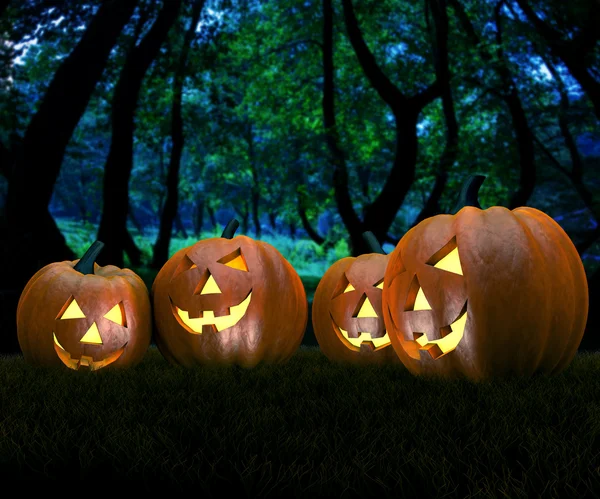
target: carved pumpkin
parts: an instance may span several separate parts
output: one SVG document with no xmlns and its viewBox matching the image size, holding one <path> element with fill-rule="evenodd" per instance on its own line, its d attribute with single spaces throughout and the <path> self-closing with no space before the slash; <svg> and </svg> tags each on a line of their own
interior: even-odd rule
<svg viewBox="0 0 600 499">
<path fill-rule="evenodd" d="M 142 279 L 129 269 L 121 269 L 111 265 L 102 267 L 93 262 L 104 245 L 97 240 L 80 260 L 52 263 L 39 270 L 30 280 L 22 292 L 17 309 L 17 330 L 20 347 L 27 362 L 39 366 L 65 366 L 74 370 L 96 370 L 106 367 L 130 367 L 142 360 L 151 340 L 151 311 L 148 291 Z"/>
<path fill-rule="evenodd" d="M 383 301 L 384 320 L 393 346 L 403 363 L 412 373 L 451 376 L 463 375 L 474 380 L 511 375 L 529 376 L 536 372 L 557 373 L 566 368 L 573 358 L 582 338 L 588 310 L 588 289 L 583 265 L 574 245 L 562 228 L 549 216 L 534 208 L 520 207 L 513 210 L 497 206 L 482 210 L 477 201 L 477 192 L 485 176 L 474 176 L 465 186 L 453 215 L 439 215 L 426 219 L 406 233 L 391 254 L 384 280 Z"/>
<path fill-rule="evenodd" d="M 156 329 L 156 343 L 163 356 L 172 363 L 188 367 L 198 364 L 238 364 L 244 367 L 252 367 L 262 361 L 273 363 L 286 361 L 294 354 L 302 342 L 307 322 L 307 303 L 305 291 L 299 276 L 289 262 L 270 244 L 243 236 L 232 237 L 239 223 L 232 219 L 220 237 L 203 240 L 174 254 L 158 273 L 152 288 Z"/>
<path fill-rule="evenodd" d="M 364 232 L 363 237 L 371 249 L 372 253 L 340 259 L 330 267 L 319 282 L 313 300 L 312 315 L 313 329 L 321 350 L 332 362 L 369 363 L 400 362 L 391 344 L 383 319 L 381 307 L 383 280 L 388 258 L 371 232 Z"/>
</svg>

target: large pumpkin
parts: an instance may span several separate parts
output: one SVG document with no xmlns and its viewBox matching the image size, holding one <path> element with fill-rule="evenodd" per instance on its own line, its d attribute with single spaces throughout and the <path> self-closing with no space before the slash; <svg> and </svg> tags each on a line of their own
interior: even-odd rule
<svg viewBox="0 0 600 499">
<path fill-rule="evenodd" d="M 325 273 L 319 283 L 314 295 L 312 310 L 313 329 L 321 351 L 332 361 L 337 362 L 381 364 L 387 362 L 401 363 L 392 346 L 384 323 L 381 309 L 383 281 L 388 258 L 371 232 L 364 232 L 363 237 L 373 253 L 343 258 L 334 263 Z"/>
<path fill-rule="evenodd" d="M 273 363 L 286 361 L 294 354 L 302 342 L 307 322 L 307 301 L 302 281 L 290 263 L 270 244 L 243 236 L 232 237 L 239 223 L 232 219 L 220 238 L 205 239 L 175 253 L 159 271 L 152 288 L 154 308 L 156 343 L 163 356 L 172 363 L 188 367 L 197 364 L 236 364 L 251 368 L 261 361 Z"/>
<path fill-rule="evenodd" d="M 123 269 L 110 265 L 102 267 L 93 262 L 104 244 L 97 240 L 80 260 L 52 263 L 39 270 L 28 282 L 21 295 L 17 310 L 17 331 L 20 347 L 27 362 L 39 366 L 65 366 L 74 370 L 96 370 L 106 367 L 130 367 L 142 360 L 151 340 L 151 312 L 148 291 L 142 279 L 129 269 Z"/>
<path fill-rule="evenodd" d="M 391 254 L 384 280 L 383 301 L 383 316 L 393 346 L 405 366 L 413 373 L 452 376 L 462 375 L 475 380 L 508 375 L 531 375 L 536 372 L 556 373 L 566 368 L 574 357 L 583 335 L 588 309 L 588 289 L 583 265 L 574 245 L 562 228 L 549 216 L 534 208 L 522 207 L 511 210 L 496 206 L 482 210 L 477 201 L 477 192 L 485 176 L 474 176 L 464 186 L 455 215 L 439 215 L 424 220 L 405 234 Z"/>
</svg>

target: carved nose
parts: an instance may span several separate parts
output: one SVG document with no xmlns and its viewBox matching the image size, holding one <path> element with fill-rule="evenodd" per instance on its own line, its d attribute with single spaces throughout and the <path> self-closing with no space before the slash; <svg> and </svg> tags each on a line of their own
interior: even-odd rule
<svg viewBox="0 0 600 499">
<path fill-rule="evenodd" d="M 95 321 L 88 330 L 80 340 L 81 343 L 94 344 L 99 345 L 103 344 L 98 328 Z"/>
<path fill-rule="evenodd" d="M 201 295 L 206 294 L 218 294 L 222 293 L 213 276 L 211 275 L 210 274 L 209 278 L 203 287 L 200 293 Z"/>
<path fill-rule="evenodd" d="M 352 315 L 357 318 L 377 318 L 378 316 L 371 303 L 367 296 L 363 294 L 363 296 L 359 302 L 358 308 L 358 312 Z"/>
</svg>

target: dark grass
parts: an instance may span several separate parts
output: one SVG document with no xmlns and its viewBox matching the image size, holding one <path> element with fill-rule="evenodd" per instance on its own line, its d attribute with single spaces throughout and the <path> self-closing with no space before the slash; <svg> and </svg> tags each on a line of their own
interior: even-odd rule
<svg viewBox="0 0 600 499">
<path fill-rule="evenodd" d="M 4 490 L 13 479 L 22 479 L 21 486 L 78 495 L 96 490 L 107 493 L 113 481 L 136 482 L 136 491 L 193 490 L 195 497 L 224 497 L 232 492 L 238 497 L 499 497 L 512 498 L 549 497 L 593 497 L 600 492 L 600 353 L 579 353 L 569 368 L 561 375 L 475 384 L 464 380 L 448 381 L 414 377 L 397 365 L 382 368 L 332 365 L 317 348 L 302 347 L 287 364 L 276 366 L 260 365 L 250 370 L 234 367 L 185 369 L 169 365 L 153 346 L 142 363 L 129 371 L 88 373 L 28 366 L 20 356 L 0 358 L 0 478 Z"/>
</svg>

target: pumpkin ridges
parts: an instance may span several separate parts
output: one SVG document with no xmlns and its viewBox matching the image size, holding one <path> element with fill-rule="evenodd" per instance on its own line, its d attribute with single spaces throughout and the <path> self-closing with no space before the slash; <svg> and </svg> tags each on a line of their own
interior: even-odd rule
<svg viewBox="0 0 600 499">
<path fill-rule="evenodd" d="M 564 273 L 557 269 L 552 269 L 554 277 L 558 275 L 562 282 L 561 286 L 555 286 L 555 289 L 562 288 L 555 300 L 558 304 L 566 309 L 564 315 L 571 320 L 569 324 L 553 326 L 553 330 L 559 332 L 552 337 L 561 338 L 565 340 L 558 350 L 562 353 L 554 363 L 547 366 L 546 370 L 551 373 L 558 373 L 565 369 L 572 360 L 575 355 L 583 337 L 589 308 L 589 294 L 586 274 L 581 259 L 575 246 L 562 227 L 553 219 L 539 210 L 524 207 L 516 209 L 513 213 L 533 230 L 532 226 L 534 222 L 542 226 L 546 233 L 551 233 L 554 237 L 554 248 L 560 250 L 562 256 L 558 261 L 565 262 Z M 581 310 L 582 314 L 574 314 L 570 313 L 569 307 Z M 561 331 L 562 327 L 574 333 L 565 337 Z"/>
<path fill-rule="evenodd" d="M 318 285 L 313 299 L 312 318 L 313 328 L 320 348 L 324 355 L 334 362 L 351 363 L 363 363 L 367 364 L 393 362 L 401 363 L 392 346 L 388 346 L 375 351 L 356 350 L 349 348 L 339 337 L 332 320 L 331 310 L 333 295 L 336 291 L 338 284 L 345 273 L 351 272 L 355 264 L 365 271 L 374 259 L 373 265 L 384 262 L 383 269 L 388 260 L 388 255 L 378 253 L 362 254 L 357 257 L 348 257 L 340 259 L 332 264 L 323 276 Z M 382 321 L 384 321 L 378 309 L 378 304 L 371 293 L 370 301 L 375 308 Z M 371 279 L 371 275 L 363 277 Z M 355 281 L 361 279 L 354 276 Z"/>
<path fill-rule="evenodd" d="M 513 374 L 528 375 L 538 371 L 558 372 L 571 361 L 580 340 L 576 339 L 585 326 L 585 318 L 569 327 L 573 311 L 548 304 L 536 297 L 548 296 L 548 289 L 556 288 L 555 301 L 559 303 L 561 295 L 567 292 L 577 297 L 581 291 L 587 296 L 583 267 L 571 241 L 558 224 L 542 212 L 529 208 L 519 208 L 513 211 L 500 207 L 494 207 L 484 210 L 468 207 L 459 211 L 451 221 L 451 230 L 444 228 L 450 221 L 449 216 L 437 216 L 422 222 L 403 237 L 390 258 L 384 285 L 384 319 L 394 346 L 404 364 L 415 374 L 431 372 L 453 376 L 466 375 L 474 380 L 498 375 Z M 469 314 L 463 342 L 464 352 L 460 342 L 455 351 L 434 361 L 426 362 L 415 361 L 402 352 L 398 340 L 394 341 L 395 334 L 402 334 L 405 324 L 393 326 L 389 306 L 401 301 L 402 297 L 390 296 L 390 285 L 396 278 L 398 262 L 401 257 L 403 265 L 413 269 L 406 260 L 423 261 L 432 245 L 441 246 L 447 241 L 438 234 L 442 230 L 455 235 L 468 293 Z M 545 320 L 547 334 L 566 334 L 573 331 L 564 348 L 546 352 L 538 339 Z M 569 270 L 557 255 L 555 267 L 545 271 L 546 266 L 552 264 L 553 258 L 544 256 L 550 251 L 556 251 L 555 246 L 572 248 L 568 262 L 576 275 L 568 278 Z M 529 222 L 538 224 L 550 246 L 517 220 L 520 213 Z M 562 331 L 555 331 L 550 316 L 563 310 L 565 325 Z M 527 259 L 508 250 L 497 251 L 508 239 L 514 252 L 527 247 Z M 562 276 L 571 286 L 564 285 L 553 276 L 564 268 Z M 467 337 L 468 329 L 479 332 Z M 554 364 L 557 353 L 561 354 L 559 363 Z M 468 365 L 468 359 L 477 359 L 475 364 Z M 448 359 L 461 360 L 457 365 Z M 488 304 L 491 299 L 495 300 L 493 305 Z M 564 289 L 572 286 L 572 292 Z"/>
<path fill-rule="evenodd" d="M 147 289 L 141 278 L 132 273 L 121 277 L 117 276 L 106 278 L 93 274 L 83 275 L 74 269 L 76 262 L 65 261 L 51 264 L 40 270 L 24 289 L 17 312 L 17 327 L 19 343 L 26 361 L 34 364 L 62 366 L 62 362 L 54 350 L 52 328 L 56 326 L 55 319 L 67 299 L 72 295 L 79 301 L 85 301 L 89 294 L 88 286 L 98 289 L 95 295 L 89 298 L 88 310 L 94 308 L 105 299 L 107 306 L 112 304 L 113 300 L 123 301 L 129 326 L 128 333 L 128 345 L 123 353 L 110 367 L 132 366 L 141 361 L 150 342 L 150 307 Z M 111 335 L 107 335 L 105 331 L 99 331 L 105 335 L 106 341 L 111 342 Z M 114 292 L 116 287 L 119 290 L 115 297 Z"/>
<path fill-rule="evenodd" d="M 174 365 L 183 365 L 180 361 L 171 354 L 165 340 L 159 332 L 173 326 L 169 324 L 169 317 L 177 324 L 173 318 L 170 306 L 170 299 L 168 295 L 168 287 L 171 277 L 188 250 L 192 247 L 190 246 L 179 250 L 167 261 L 159 271 L 153 282 L 151 293 L 151 297 L 153 305 L 154 339 L 158 349 L 165 359 Z M 176 342 L 181 341 L 175 337 L 171 341 Z"/>
<path fill-rule="evenodd" d="M 504 376 L 510 372 L 522 376 L 529 376 L 535 371 L 543 353 L 538 342 L 547 313 L 544 303 L 531 304 L 528 297 L 543 295 L 546 287 L 551 286 L 551 282 L 544 282 L 546 275 L 538 276 L 540 252 L 532 259 L 532 252 L 539 252 L 536 240 L 525 230 L 511 211 L 503 207 L 492 207 L 484 211 L 472 209 L 469 219 L 471 226 L 463 219 L 456 222 L 459 227 L 466 226 L 471 229 L 461 231 L 471 239 L 467 242 L 463 240 L 467 285 L 484 291 L 485 295 L 470 295 L 473 323 L 470 330 L 482 332 L 472 336 L 472 341 L 478 343 L 475 356 L 479 359 L 481 376 L 486 378 L 495 375 Z M 506 240 L 510 241 L 509 248 L 523 249 L 524 258 L 496 250 Z M 487 256 L 488 265 L 481 266 L 474 262 L 472 248 L 480 255 Z M 494 300 L 491 307 L 489 300 Z"/>
<path fill-rule="evenodd" d="M 338 340 L 331 321 L 329 310 L 329 305 L 333 294 L 338 282 L 344 273 L 350 266 L 355 261 L 355 257 L 345 257 L 333 263 L 328 269 L 319 282 L 313 296 L 312 315 L 313 328 L 316 339 L 323 354 L 329 358 L 333 358 L 338 351 L 337 346 L 333 344 Z M 348 350 L 348 355 L 340 354 L 346 360 L 350 360 L 352 351 Z"/>
<path fill-rule="evenodd" d="M 472 364 L 470 359 L 463 359 L 458 356 L 445 355 L 433 363 L 426 352 L 419 353 L 420 361 L 415 360 L 406 353 L 398 337 L 401 335 L 406 340 L 412 339 L 400 332 L 398 328 L 404 328 L 405 324 L 401 321 L 395 326 L 391 318 L 390 305 L 397 303 L 399 308 L 403 309 L 406 298 L 406 293 L 396 297 L 394 281 L 401 276 L 409 284 L 413 278 L 413 271 L 408 269 L 417 269 L 424 266 L 424 262 L 440 248 L 455 236 L 457 240 L 460 254 L 460 236 L 456 230 L 457 217 L 468 216 L 475 208 L 465 207 L 455 216 L 444 214 L 426 219 L 416 226 L 412 228 L 404 235 L 390 255 L 390 259 L 385 274 L 382 300 L 384 319 L 392 345 L 398 356 L 407 369 L 414 374 L 430 374 L 435 373 L 441 376 L 452 377 L 462 370 L 467 368 L 476 375 L 480 375 L 478 366 Z M 463 305 L 467 295 L 457 298 L 456 312 Z M 441 325 L 449 325 L 456 314 L 449 314 Z M 427 275 L 421 275 L 420 286 L 430 288 L 424 280 Z M 398 266 L 407 269 L 401 274 L 395 275 Z M 468 271 L 463 265 L 463 273 L 467 275 Z M 427 289 L 432 299 L 437 295 L 431 295 L 431 289 Z M 425 331 L 431 337 L 434 331 Z M 409 321 L 402 313 L 400 319 L 404 318 Z M 446 274 L 440 274 L 441 279 Z M 467 321 L 473 320 L 471 316 Z"/>
<path fill-rule="evenodd" d="M 48 265 L 37 271 L 27 283 L 20 296 L 17 307 L 17 315 L 21 304 L 28 294 L 30 290 L 39 278 L 43 276 L 47 277 L 51 274 L 62 271 L 64 262 L 56 262 Z"/>
<path fill-rule="evenodd" d="M 284 362 L 296 351 L 302 340 L 307 322 L 307 307 L 305 291 L 301 281 L 295 270 L 273 246 L 241 235 L 232 239 L 220 238 L 205 239 L 183 250 L 179 256 L 174 255 L 160 271 L 153 285 L 153 297 L 157 344 L 167 359 L 188 367 L 197 364 L 234 362 L 245 367 L 252 367 L 260 361 Z M 239 323 L 220 332 L 206 335 L 193 335 L 184 329 L 173 315 L 169 302 L 171 277 L 186 254 L 201 251 L 206 254 L 218 253 L 221 258 L 235 247 L 242 248 L 242 252 L 252 263 L 249 276 L 252 280 L 252 298 L 246 314 Z M 258 282 L 254 272 L 260 272 L 263 265 L 262 282 Z M 284 310 L 287 299 L 293 300 L 294 304 L 287 303 L 289 311 Z M 281 324 L 282 318 L 290 327 Z M 217 243 L 220 250 L 212 248 Z M 295 335 L 292 342 L 288 335 Z M 291 331 L 286 337 L 287 328 Z"/>
<path fill-rule="evenodd" d="M 293 267 L 274 246 L 262 241 L 256 241 L 258 252 L 264 254 L 267 260 L 271 262 L 271 274 L 267 281 L 278 287 L 277 291 L 269 290 L 272 298 L 271 305 L 291 310 L 295 315 L 285 317 L 285 324 L 289 327 L 283 328 L 277 315 L 267 316 L 267 325 L 266 330 L 272 332 L 274 343 L 278 341 L 283 344 L 283 350 L 273 347 L 273 343 L 267 342 L 265 349 L 271 351 L 265 353 L 265 360 L 269 362 L 283 362 L 288 360 L 297 350 L 302 342 L 308 321 L 308 306 L 305 289 L 301 279 Z M 283 339 L 288 335 L 297 335 L 295 342 L 289 342 Z M 301 334 L 294 333 L 296 329 L 301 330 Z M 294 292 L 285 292 L 291 287 Z"/>
<path fill-rule="evenodd" d="M 47 323 L 54 320 L 51 309 L 46 302 L 46 295 L 54 293 L 53 289 L 54 281 L 60 277 L 61 273 L 68 269 L 67 262 L 56 262 L 41 269 L 34 276 L 38 276 L 32 284 L 24 289 L 17 311 L 17 325 L 18 341 L 26 362 L 33 364 L 43 364 L 58 366 L 62 364 L 57 356 L 46 356 L 49 349 L 54 347 L 48 340 L 48 335 L 38 333 L 36 324 L 40 322 Z M 30 342 L 30 338 L 34 338 L 36 345 Z M 43 314 L 43 319 L 38 317 Z M 45 304 L 40 308 L 39 304 Z"/>
</svg>

